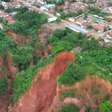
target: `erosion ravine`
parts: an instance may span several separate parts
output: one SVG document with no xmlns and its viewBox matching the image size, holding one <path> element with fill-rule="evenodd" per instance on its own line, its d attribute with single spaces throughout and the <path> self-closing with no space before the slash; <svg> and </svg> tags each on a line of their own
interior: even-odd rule
<svg viewBox="0 0 112 112">
<path fill-rule="evenodd" d="M 69 63 L 74 60 L 74 55 L 72 53 L 68 52 L 63 52 L 59 54 L 58 54 L 54 60 L 54 62 L 50 64 L 45 66 L 45 67 L 40 70 L 34 78 L 32 82 L 32 84 L 28 91 L 22 96 L 16 104 L 15 106 L 10 109 L 10 112 L 48 112 L 49 109 L 53 101 L 53 99 L 56 95 L 56 86 L 57 88 L 56 80 L 58 76 L 62 73 L 63 73 L 66 68 L 68 64 Z"/>
</svg>

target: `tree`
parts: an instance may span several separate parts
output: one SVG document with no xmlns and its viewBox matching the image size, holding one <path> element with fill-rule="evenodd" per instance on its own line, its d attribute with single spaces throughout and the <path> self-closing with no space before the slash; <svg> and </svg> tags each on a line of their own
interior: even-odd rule
<svg viewBox="0 0 112 112">
<path fill-rule="evenodd" d="M 3 70 L 2 68 L 3 75 L 4 73 L 3 79 L 4 80 L 0 81 L 1 82 L 4 87 L 5 85 L 5 89 L 8 89 L 6 90 L 8 97 L 8 103 L 10 103 L 10 97 L 12 90 L 12 85 L 14 77 L 16 70 L 16 69 L 13 65 L 13 63 L 12 58 L 10 54 L 10 50 L 9 50 L 11 46 L 12 42 L 9 38 L 9 37 L 6 36 L 3 31 L 0 31 L 0 53 L 2 60 L 2 66 Z M 4 89 L 3 90 L 4 92 Z"/>
<path fill-rule="evenodd" d="M 32 35 L 36 34 L 41 25 L 47 21 L 47 16 L 43 14 L 39 14 L 35 12 L 30 11 L 26 8 L 23 8 L 19 10 L 15 17 L 16 21 L 16 23 L 15 24 L 11 26 L 11 29 L 16 32 L 26 36 L 28 35 L 32 36 Z"/>
<path fill-rule="evenodd" d="M 63 4 L 65 0 L 45 0 L 50 3 Z"/>
</svg>

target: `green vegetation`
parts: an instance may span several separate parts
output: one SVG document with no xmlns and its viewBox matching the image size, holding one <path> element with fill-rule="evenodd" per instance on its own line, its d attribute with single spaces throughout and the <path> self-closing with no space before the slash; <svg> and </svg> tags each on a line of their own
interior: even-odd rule
<svg viewBox="0 0 112 112">
<path fill-rule="evenodd" d="M 104 101 L 106 102 L 101 103 L 99 107 L 96 111 L 88 108 L 88 110 L 87 108 L 85 112 L 111 112 L 112 110 L 112 104 L 108 101 Z M 58 111 L 60 112 L 79 112 L 79 108 L 73 105 L 69 104 L 70 105 L 64 105 L 61 110 Z"/>
<path fill-rule="evenodd" d="M 1 78 L 0 79 L 0 95 L 2 95 L 6 93 L 7 89 L 7 78 L 5 77 Z"/>
<path fill-rule="evenodd" d="M 32 80 L 35 75 L 37 75 L 37 74 L 41 67 L 45 66 L 47 64 L 51 63 L 52 59 L 53 59 L 52 56 L 50 56 L 46 58 L 41 58 L 37 65 L 33 66 L 34 67 L 27 68 L 27 69 L 17 73 L 16 76 L 16 78 L 13 83 L 13 89 L 12 87 L 13 91 L 13 94 L 11 98 L 12 103 L 14 104 L 21 96 L 22 95 L 24 94 L 27 89 L 31 86 Z"/>
<path fill-rule="evenodd" d="M 98 75 L 106 80 L 110 80 L 108 81 L 112 82 L 111 77 L 112 77 L 111 73 L 112 75 L 112 57 L 111 59 L 112 55 L 111 51 L 112 49 L 110 48 L 111 49 L 105 48 L 101 49 L 97 50 L 99 49 L 89 51 L 85 51 L 81 53 L 78 54 L 76 60 L 76 67 L 78 64 L 79 68 L 79 72 L 80 71 L 82 70 L 83 74 L 94 74 Z"/>
<path fill-rule="evenodd" d="M 65 85 L 70 86 L 81 80 L 82 80 L 88 75 L 96 75 L 112 83 L 112 48 L 104 48 L 100 46 L 96 40 L 91 38 L 89 41 L 86 36 L 82 34 L 73 32 L 67 29 L 59 29 L 54 32 L 52 36 L 48 38 L 48 42 L 45 46 L 41 44 L 37 36 L 37 34 L 42 24 L 46 23 L 47 19 L 47 16 L 43 14 L 39 14 L 35 12 L 30 11 L 26 8 L 22 8 L 20 9 L 15 9 L 18 12 L 15 16 L 16 23 L 13 25 L 9 25 L 1 19 L 0 21 L 4 23 L 5 27 L 6 27 L 4 31 L 0 31 L 0 55 L 4 56 L 4 53 L 7 52 L 11 55 L 14 64 L 17 68 L 19 73 L 15 74 L 15 79 L 13 82 L 12 89 L 13 93 L 11 99 L 12 103 L 13 103 L 17 102 L 19 98 L 23 95 L 28 88 L 30 88 L 33 78 L 37 74 L 41 67 L 45 66 L 46 64 L 51 63 L 54 56 L 58 53 L 62 51 L 71 51 L 75 53 L 75 61 L 69 64 L 67 68 L 62 75 L 58 77 L 57 82 L 58 85 Z M 10 39 L 10 37 L 6 36 L 5 32 L 3 32 L 9 29 L 10 29 L 12 30 L 18 34 L 24 35 L 23 37 L 29 38 L 30 36 L 31 41 L 26 44 L 18 44 Z M 112 110 L 112 106 L 111 102 L 102 102 L 98 109 L 98 112 L 111 112 Z M 64 105 L 60 111 L 58 112 L 78 112 L 79 110 L 80 109 L 73 105 Z M 0 79 L 0 95 L 5 93 L 7 89 L 7 77 L 4 77 Z M 47 58 L 45 57 L 41 57 L 38 52 L 38 50 L 40 51 L 45 50 L 44 46 L 45 47 L 47 52 L 47 46 L 51 44 L 51 50 L 49 50 L 49 54 Z M 74 91 L 70 91 L 68 92 L 62 92 L 60 98 L 62 100 L 63 100 L 67 97 L 72 97 L 76 96 Z M 62 19 L 73 16 L 77 16 L 83 13 L 82 12 L 65 14 L 63 10 L 61 13 L 62 17 L 61 16 Z M 104 16 L 104 12 L 103 14 L 100 9 L 92 8 L 88 11 L 88 13 L 100 15 Z M 87 112 L 95 112 L 92 110 L 87 108 Z M 64 2 L 63 0 L 59 1 L 59 5 L 60 4 Z M 14 9 L 10 9 L 6 11 L 10 12 Z M 77 52 L 76 48 L 80 48 L 79 52 L 78 50 Z M 86 18 L 86 14 L 85 12 L 85 16 Z M 3 74 L 6 75 L 8 74 Z"/>
<path fill-rule="evenodd" d="M 5 63 L 6 64 L 6 60 L 7 60 L 5 56 L 9 53 L 9 51 L 12 47 L 13 43 L 11 39 L 5 35 L 6 34 L 2 31 L 0 31 L 0 56 L 4 58 L 2 59 L 5 60 L 4 64 Z M 4 76 L 0 78 L 0 95 L 5 94 L 7 91 L 7 72 L 6 68 L 2 65 L 0 67 L 0 72 L 2 72 Z"/>
<path fill-rule="evenodd" d="M 60 111 L 58 112 L 79 112 L 79 108 L 71 104 L 69 105 L 64 105 Z"/>
<path fill-rule="evenodd" d="M 36 51 L 39 49 L 38 47 L 40 43 L 39 44 L 37 35 L 38 31 L 42 24 L 44 24 L 47 20 L 47 16 L 43 14 L 39 14 L 35 12 L 29 11 L 26 7 L 22 7 L 24 8 L 15 9 L 17 12 L 16 16 L 15 14 L 16 23 L 12 25 L 8 25 L 8 28 L 7 26 L 6 31 L 8 30 L 12 30 L 17 33 L 25 36 L 21 37 L 23 38 L 25 37 L 30 39 L 30 43 L 29 41 L 28 43 L 23 45 L 19 45 L 14 42 L 12 43 L 11 48 L 10 50 L 9 50 L 12 56 L 13 57 L 14 65 L 18 67 L 19 71 L 27 69 L 32 62 L 34 62 L 35 59 L 33 58 L 36 58 L 36 61 L 39 56 L 35 56 L 34 53 Z M 8 10 L 10 11 L 14 10 L 12 9 Z M 8 45 L 7 42 L 6 45 Z M 3 45 L 5 45 L 4 43 Z M 7 40 L 8 42 L 8 39 Z"/>
<path fill-rule="evenodd" d="M 5 32 L 0 31 L 0 54 L 2 54 L 3 53 L 5 49 L 10 49 L 12 44 L 12 43 L 11 39 L 7 37 L 4 33 Z"/>
<path fill-rule="evenodd" d="M 101 103 L 99 107 L 100 109 L 99 108 L 100 112 L 111 112 L 112 110 L 112 103 L 108 101 L 104 101 L 106 102 Z"/>
<path fill-rule="evenodd" d="M 15 15 L 16 23 L 15 24 L 11 26 L 11 29 L 16 32 L 26 36 L 28 35 L 32 35 L 36 33 L 37 33 L 37 32 L 41 25 L 47 21 L 47 16 L 43 14 L 39 14 L 35 12 L 30 11 L 29 12 L 27 8 L 20 8 L 22 9 L 18 10 L 17 14 Z"/>
<path fill-rule="evenodd" d="M 65 0 L 46 0 L 48 4 L 49 3 L 59 4 L 63 4 Z"/>
<path fill-rule="evenodd" d="M 30 87 L 32 80 L 33 77 L 36 73 L 36 69 L 32 68 L 30 68 L 25 71 L 23 71 L 19 73 L 18 74 L 17 72 L 16 79 L 13 83 L 13 94 L 11 100 L 14 104 L 22 94 Z"/>
<path fill-rule="evenodd" d="M 70 39 L 72 38 L 73 41 L 75 40 L 73 40 L 74 38 L 73 37 L 74 37 L 74 33 L 72 31 L 71 36 L 71 38 L 69 38 L 70 36 L 69 30 L 65 29 L 66 30 L 57 30 L 55 31 L 53 36 L 48 39 L 48 43 L 52 45 L 53 47 L 53 53 L 56 49 L 57 53 L 59 48 L 59 52 L 61 48 L 63 50 L 68 50 L 72 49 L 74 45 L 73 44 L 73 43 L 74 42 L 70 43 L 72 41 Z"/>
<path fill-rule="evenodd" d="M 102 10 L 100 8 L 96 7 L 90 7 L 88 11 L 88 12 L 85 13 L 97 15 L 99 16 L 106 17 L 107 15 L 107 13 L 102 12 Z"/>
<path fill-rule="evenodd" d="M 22 70 L 26 69 L 29 65 L 33 58 L 32 52 L 33 54 L 33 49 L 31 45 L 27 44 L 29 45 L 17 45 L 11 49 L 11 51 L 13 59 L 15 65 L 18 66 L 19 69 Z"/>
<path fill-rule="evenodd" d="M 25 7 L 16 8 L 14 7 L 9 7 L 6 9 L 4 9 L 5 12 L 10 13 L 15 12 L 16 14 L 16 10 L 18 13 L 18 11 L 27 10 L 27 8 Z"/>
<path fill-rule="evenodd" d="M 60 12 L 61 17 L 59 18 L 64 19 L 65 19 L 69 17 L 75 17 L 80 15 L 84 12 L 80 11 L 76 13 L 77 12 L 72 12 L 66 13 L 63 9 L 59 9 L 58 12 L 59 14 Z"/>
<path fill-rule="evenodd" d="M 100 49 L 100 46 L 97 41 L 93 39 L 91 40 L 87 40 L 86 36 L 82 34 L 73 32 L 67 29 L 63 30 L 56 30 L 53 35 L 53 36 L 48 39 L 48 43 L 52 45 L 53 47 L 52 51 L 53 53 L 56 52 L 64 51 L 65 49 L 65 51 L 68 50 L 72 50 L 76 47 L 79 46 L 81 47 L 83 51 L 87 49 L 89 50 L 94 49 Z"/>
<path fill-rule="evenodd" d="M 22 93 L 24 93 L 31 84 L 32 79 L 33 75 L 36 75 L 37 68 L 42 65 L 47 64 L 48 60 L 49 59 L 43 58 L 36 60 L 39 61 L 37 67 L 32 64 L 33 58 L 34 58 L 34 54 L 33 53 L 38 50 L 36 46 L 38 46 L 36 41 L 37 37 L 37 34 L 38 30 L 41 26 L 41 25 L 45 23 L 47 19 L 47 16 L 43 14 L 40 14 L 30 11 L 29 12 L 27 8 L 20 8 L 22 9 L 17 9 L 17 13 L 15 16 L 15 18 L 17 22 L 13 25 L 8 25 L 6 22 L 5 25 L 6 29 L 4 31 L 4 29 L 0 31 L 0 55 L 4 56 L 5 53 L 7 56 L 6 51 L 11 56 L 15 66 L 17 67 L 18 71 L 17 76 L 16 74 L 16 79 L 14 82 L 13 89 L 13 93 L 12 100 L 13 102 L 17 100 Z M 17 33 L 20 34 L 24 35 L 24 37 L 32 37 L 30 42 L 26 44 L 18 44 L 13 41 L 12 41 L 10 37 L 6 36 L 5 31 L 9 30 L 11 29 Z M 3 78 L 4 79 L 0 79 L 0 93 L 4 93 L 6 88 L 7 88 L 7 84 L 5 79 Z M 38 55 L 36 58 L 37 59 Z M 6 75 L 5 73 L 4 75 Z M 32 67 L 33 66 L 35 67 Z"/>
<path fill-rule="evenodd" d="M 60 96 L 60 99 L 63 100 L 67 97 L 74 97 L 75 96 L 75 92 L 73 91 L 70 91 L 66 92 L 62 92 Z"/>
<path fill-rule="evenodd" d="M 112 57 L 112 51 L 111 53 L 112 48 L 103 48 L 99 45 L 97 41 L 93 39 L 89 40 L 84 35 L 77 33 L 72 32 L 66 29 L 64 30 L 57 30 L 55 31 L 53 36 L 49 38 L 48 42 L 53 46 L 52 51 L 51 49 L 51 54 L 53 54 L 57 53 L 61 51 L 72 50 L 77 47 L 79 47 L 81 48 L 81 52 L 76 55 L 76 57 L 75 62 L 74 62 L 68 66 L 68 67 L 63 74 L 58 79 L 58 84 L 72 85 L 74 83 L 82 79 L 87 75 L 94 75 L 92 74 L 98 75 L 103 78 L 112 82 Z"/>
<path fill-rule="evenodd" d="M 81 78 L 81 75 L 80 77 L 76 75 L 75 77 L 74 72 L 75 72 L 74 69 L 75 71 L 75 66 L 72 64 L 70 64 L 67 68 L 63 74 L 63 75 L 60 76 L 57 81 L 60 86 L 62 84 L 67 85 L 71 85 L 77 80 L 75 79 L 79 80 L 77 79 Z"/>
<path fill-rule="evenodd" d="M 87 76 L 85 75 L 97 75 L 111 82 L 112 82 L 112 65 L 111 60 L 112 62 L 111 56 L 112 58 L 112 53 L 110 53 L 111 49 L 110 51 L 106 49 L 107 50 L 103 49 L 105 50 L 100 49 L 102 50 L 97 50 L 85 51 L 80 53 L 76 55 L 76 62 L 71 65 L 73 67 L 69 67 L 69 65 L 67 69 L 64 73 L 58 80 L 58 83 L 61 84 L 68 84 L 66 85 L 72 84 L 78 81 L 79 81 L 85 77 Z M 75 63 L 75 67 L 73 66 Z"/>
<path fill-rule="evenodd" d="M 67 69 L 65 71 L 62 75 L 58 77 L 57 82 L 60 85 L 70 86 L 81 80 L 82 80 L 88 75 L 96 75 L 112 83 L 112 48 L 105 48 L 101 47 L 97 41 L 93 39 L 89 40 L 83 35 L 79 33 L 75 33 L 70 31 L 67 29 L 63 30 L 56 30 L 53 35 L 54 36 L 50 37 L 48 41 L 53 47 L 51 51 L 51 54 L 53 54 L 57 53 L 61 51 L 66 51 L 66 50 L 70 51 L 70 50 L 74 51 L 76 55 L 75 57 L 75 61 L 68 65 Z M 103 103 L 100 105 L 100 109 L 97 109 L 95 112 L 110 112 L 111 110 L 108 103 Z M 75 96 L 75 92 L 71 91 L 67 92 L 62 92 L 62 94 L 60 96 L 61 100 L 62 100 L 67 97 L 73 97 Z M 75 112 L 76 110 L 77 109 L 71 110 L 74 108 L 69 105 L 66 105 L 62 107 L 62 109 L 58 112 Z M 81 47 L 81 51 L 76 54 L 75 50 L 73 49 L 77 47 Z M 86 111 L 89 112 L 94 112 L 92 108 L 87 108 Z M 57 46 L 58 43 L 62 43 L 65 42 L 68 44 L 59 44 L 58 47 Z M 55 48 L 59 48 L 57 49 Z M 66 46 L 67 45 L 69 46 Z M 57 52 L 54 52 L 55 51 Z"/>
</svg>

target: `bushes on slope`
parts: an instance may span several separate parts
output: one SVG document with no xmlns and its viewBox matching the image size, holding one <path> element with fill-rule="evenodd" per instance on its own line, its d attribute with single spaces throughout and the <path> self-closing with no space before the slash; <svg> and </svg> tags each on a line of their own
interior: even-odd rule
<svg viewBox="0 0 112 112">
<path fill-rule="evenodd" d="M 71 105 L 64 105 L 62 108 L 62 110 L 61 108 L 59 112 L 79 112 L 79 108 L 74 105 L 70 104 Z"/>
<path fill-rule="evenodd" d="M 11 52 L 13 57 L 14 63 L 18 68 L 18 69 L 23 70 L 27 69 L 29 66 L 29 65 L 32 61 L 33 55 L 32 56 L 33 50 L 32 46 L 28 44 L 29 45 L 17 45 L 11 49 Z"/>
<path fill-rule="evenodd" d="M 93 39 L 89 40 L 83 35 L 78 33 L 70 32 L 70 31 L 65 29 L 63 32 L 67 31 L 65 32 L 67 33 L 59 33 L 63 35 L 63 37 L 59 37 L 59 34 L 58 37 L 56 35 L 51 37 L 49 43 L 54 46 L 53 47 L 51 51 L 53 51 L 50 53 L 59 52 L 65 50 L 71 50 L 78 46 L 80 46 L 82 50 L 81 52 L 76 55 L 76 60 L 72 64 L 68 66 L 67 70 L 58 78 L 58 83 L 61 84 L 72 84 L 84 78 L 86 76 L 84 75 L 92 74 L 90 75 L 94 74 L 99 75 L 101 77 L 110 81 L 112 81 L 111 79 L 112 69 L 111 70 L 112 66 L 111 62 L 112 60 L 112 51 L 111 53 L 112 48 L 103 48 L 99 45 L 97 41 Z M 59 46 L 58 44 L 59 42 Z M 68 44 L 65 44 L 66 43 Z"/>
<path fill-rule="evenodd" d="M 7 90 L 7 78 L 5 77 L 1 78 L 0 79 L 0 95 L 6 94 Z"/>
<path fill-rule="evenodd" d="M 16 22 L 14 25 L 11 25 L 11 29 L 17 33 L 23 34 L 23 35 L 27 36 L 28 35 L 32 35 L 36 33 L 42 24 L 46 22 L 47 20 L 47 16 L 43 14 L 39 14 L 35 12 L 29 11 L 27 10 L 29 9 L 23 8 L 20 10 L 19 10 L 15 16 Z"/>
<path fill-rule="evenodd" d="M 13 91 L 13 94 L 11 98 L 12 103 L 15 103 L 25 92 L 31 85 L 33 77 L 36 75 L 37 75 L 37 73 L 39 69 L 47 64 L 49 64 L 52 60 L 52 56 L 47 57 L 49 58 L 42 58 L 38 63 L 38 64 L 31 68 L 27 68 L 27 69 L 20 72 L 16 74 L 16 78 L 13 83 L 13 89 L 12 87 Z"/>
</svg>

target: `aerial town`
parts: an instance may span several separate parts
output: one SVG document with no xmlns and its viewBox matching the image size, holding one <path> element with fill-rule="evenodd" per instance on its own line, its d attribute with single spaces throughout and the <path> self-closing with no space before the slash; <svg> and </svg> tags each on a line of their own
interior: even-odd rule
<svg viewBox="0 0 112 112">
<path fill-rule="evenodd" d="M 0 0 L 0 112 L 112 112 L 112 0 Z"/>
</svg>

